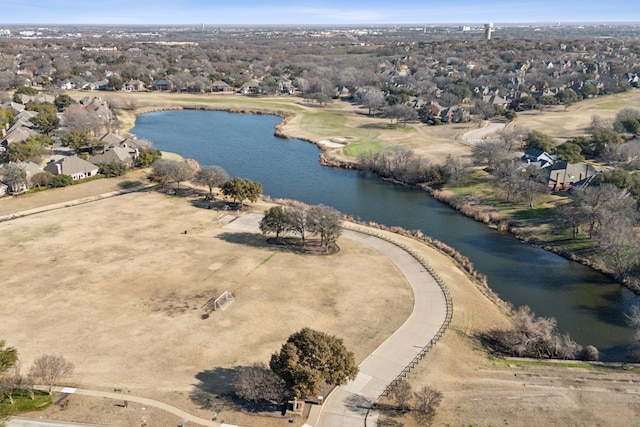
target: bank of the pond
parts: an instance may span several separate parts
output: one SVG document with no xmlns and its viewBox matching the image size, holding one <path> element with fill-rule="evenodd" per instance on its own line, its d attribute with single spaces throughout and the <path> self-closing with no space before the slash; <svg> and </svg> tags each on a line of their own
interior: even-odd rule
<svg viewBox="0 0 640 427">
<path fill-rule="evenodd" d="M 524 243 L 535 246 L 586 266 L 606 275 L 637 294 L 640 294 L 640 287 L 636 284 L 619 280 L 611 270 L 601 263 L 589 258 L 579 255 L 565 247 L 551 244 L 533 229 L 516 225 L 512 219 L 505 215 L 497 212 L 487 205 L 475 204 L 471 205 L 462 198 L 456 196 L 452 193 L 433 189 L 427 186 L 418 186 L 431 194 L 436 199 L 450 206 L 462 214 L 499 231 L 507 231 Z M 137 109 L 133 114 L 135 116 L 153 112 L 177 110 L 201 110 L 278 116 L 283 119 L 275 126 L 274 135 L 283 138 L 293 138 L 309 142 L 319 147 L 322 151 L 319 156 L 319 161 L 323 166 L 350 169 L 360 169 L 358 159 L 347 159 L 343 156 L 338 155 L 336 150 L 327 149 L 323 144 L 321 138 L 316 139 L 305 136 L 299 125 L 292 124 L 290 120 L 300 113 L 287 112 L 282 110 L 260 109 L 249 107 L 229 107 L 217 105 L 201 104 L 190 104 L 176 105 L 165 105 L 149 106 Z M 122 131 L 129 132 L 135 126 L 135 119 L 132 125 Z M 406 185 L 398 181 L 392 181 L 397 184 Z"/>
<path fill-rule="evenodd" d="M 619 280 L 613 272 L 604 265 L 592 259 L 579 255 L 565 247 L 551 244 L 533 229 L 516 225 L 512 219 L 505 215 L 497 212 L 487 205 L 475 204 L 471 205 L 462 198 L 456 196 L 452 193 L 431 188 L 427 186 L 418 186 L 431 194 L 436 199 L 450 206 L 462 214 L 496 230 L 509 232 L 524 243 L 552 252 L 569 260 L 578 262 L 608 276 L 635 293 L 640 295 L 640 287 L 636 284 Z M 322 144 L 323 138 L 311 138 L 303 132 L 299 125 L 291 124 L 291 119 L 300 113 L 289 112 L 281 110 L 261 109 L 250 107 L 228 107 L 219 105 L 201 104 L 185 104 L 178 104 L 149 106 L 134 110 L 133 116 L 154 112 L 177 110 L 201 110 L 278 116 L 283 119 L 275 126 L 274 135 L 281 138 L 293 138 L 309 142 L 319 147 L 322 151 L 319 156 L 319 163 L 324 166 L 348 169 L 360 169 L 358 159 L 348 159 L 343 156 L 338 155 L 336 150 L 329 149 Z M 132 125 L 122 130 L 128 133 L 136 125 L 133 119 Z M 407 185 L 395 180 L 391 182 L 403 185 Z"/>
</svg>

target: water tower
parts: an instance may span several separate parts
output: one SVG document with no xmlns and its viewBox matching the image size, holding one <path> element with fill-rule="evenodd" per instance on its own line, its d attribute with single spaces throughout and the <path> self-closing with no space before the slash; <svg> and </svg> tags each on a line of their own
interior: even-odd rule
<svg viewBox="0 0 640 427">
<path fill-rule="evenodd" d="M 494 30 L 493 23 L 489 23 L 484 25 L 485 33 L 485 38 L 486 40 L 490 40 L 491 39 L 491 35 Z"/>
</svg>

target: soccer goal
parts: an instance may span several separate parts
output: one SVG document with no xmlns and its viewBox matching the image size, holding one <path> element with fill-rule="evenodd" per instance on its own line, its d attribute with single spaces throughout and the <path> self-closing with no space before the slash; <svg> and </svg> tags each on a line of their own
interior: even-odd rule
<svg viewBox="0 0 640 427">
<path fill-rule="evenodd" d="M 220 310 L 224 310 L 234 301 L 234 297 L 232 293 L 228 291 L 226 291 L 214 300 L 214 308 L 213 306 L 214 311 Z"/>
</svg>

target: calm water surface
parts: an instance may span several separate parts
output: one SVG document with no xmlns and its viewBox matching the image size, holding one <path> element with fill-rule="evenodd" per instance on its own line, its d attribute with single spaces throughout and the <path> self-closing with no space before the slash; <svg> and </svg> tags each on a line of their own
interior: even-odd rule
<svg viewBox="0 0 640 427">
<path fill-rule="evenodd" d="M 318 160 L 319 148 L 304 141 L 278 138 L 273 135 L 275 125 L 282 120 L 278 117 L 219 112 L 185 110 L 154 113 L 139 116 L 133 132 L 139 137 L 151 140 L 156 148 L 196 159 L 201 165 L 220 165 L 233 177 L 238 176 L 262 182 L 265 193 L 274 197 L 295 199 L 311 204 L 325 204 L 363 220 L 370 220 L 383 224 L 400 226 L 406 229 L 417 229 L 455 248 L 469 258 L 480 272 L 487 275 L 489 284 L 501 297 L 517 306 L 527 304 L 539 315 L 556 317 L 561 332 L 568 332 L 577 343 L 595 345 L 601 351 L 601 360 L 626 360 L 626 346 L 633 340 L 633 331 L 626 326 L 624 314 L 635 304 L 640 304 L 640 299 L 608 278 L 581 265 L 540 249 L 523 244 L 508 234 L 500 233 L 467 218 L 423 192 L 388 183 L 364 173 L 320 166 Z"/>
</svg>

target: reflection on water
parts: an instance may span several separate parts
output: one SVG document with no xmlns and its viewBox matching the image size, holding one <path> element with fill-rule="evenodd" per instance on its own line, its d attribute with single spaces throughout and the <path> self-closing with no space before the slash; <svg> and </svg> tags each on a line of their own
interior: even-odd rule
<svg viewBox="0 0 640 427">
<path fill-rule="evenodd" d="M 274 136 L 274 127 L 281 119 L 273 116 L 200 111 L 172 111 L 140 115 L 133 131 L 138 137 L 151 140 L 157 149 L 175 152 L 198 161 L 202 165 L 219 165 L 226 169 L 230 176 L 239 176 L 261 182 L 265 193 L 274 197 L 295 199 L 311 204 L 325 204 L 361 219 L 423 232 L 450 245 L 469 258 L 478 270 L 487 276 L 489 284 L 501 297 L 517 306 L 527 304 L 539 315 L 556 317 L 560 331 L 569 332 L 580 345 L 592 344 L 599 348 L 602 360 L 626 360 L 626 346 L 633 339 L 633 333 L 625 324 L 624 313 L 628 313 L 631 305 L 639 303 L 637 297 L 608 278 L 581 265 L 540 249 L 523 244 L 508 234 L 500 233 L 465 217 L 421 191 L 395 185 L 360 172 L 322 167 L 318 162 L 319 148 L 303 141 L 282 139 Z"/>
</svg>

